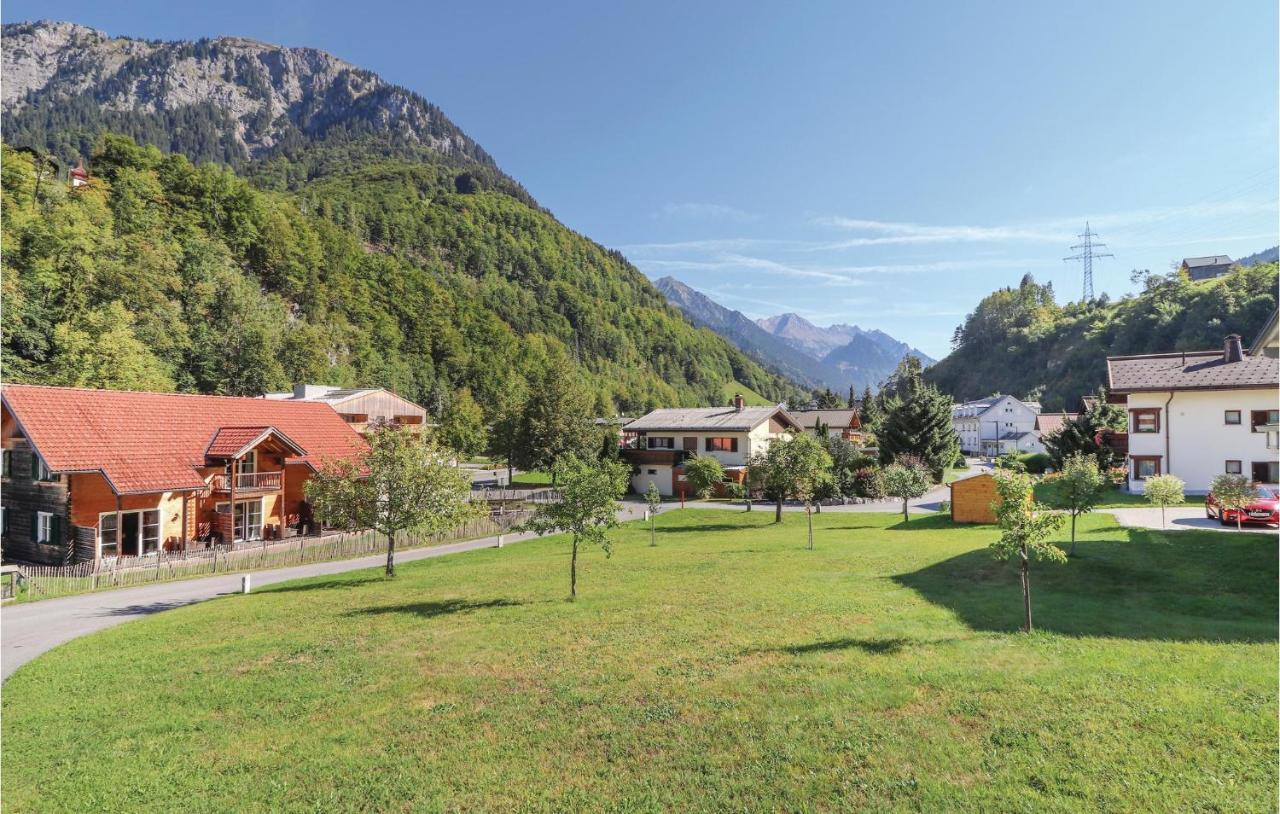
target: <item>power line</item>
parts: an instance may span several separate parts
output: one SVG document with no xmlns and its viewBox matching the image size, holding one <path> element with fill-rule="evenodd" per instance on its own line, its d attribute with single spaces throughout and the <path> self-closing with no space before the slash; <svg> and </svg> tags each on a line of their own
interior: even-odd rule
<svg viewBox="0 0 1280 814">
<path fill-rule="evenodd" d="M 1083 275 L 1083 301 L 1087 302 L 1093 300 L 1093 262 L 1094 258 L 1115 257 L 1110 253 L 1094 251 L 1098 248 L 1106 248 L 1106 244 L 1092 240 L 1099 235 L 1091 232 L 1088 221 L 1086 221 L 1086 228 L 1084 233 L 1077 235 L 1083 242 L 1069 247 L 1073 250 L 1078 250 L 1077 254 L 1064 258 L 1064 262 L 1078 260 L 1082 261 Z"/>
</svg>

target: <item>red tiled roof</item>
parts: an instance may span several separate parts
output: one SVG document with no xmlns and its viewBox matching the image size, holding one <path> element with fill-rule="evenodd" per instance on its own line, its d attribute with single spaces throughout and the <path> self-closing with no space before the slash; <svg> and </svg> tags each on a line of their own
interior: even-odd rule
<svg viewBox="0 0 1280 814">
<path fill-rule="evenodd" d="M 301 456 L 306 454 L 306 450 L 295 443 L 276 428 L 271 426 L 259 427 L 222 427 L 217 431 L 206 452 L 206 456 L 216 458 L 227 458 L 239 456 L 247 452 L 249 448 L 255 447 L 265 439 L 273 436 L 285 447 L 292 450 L 294 455 Z"/>
<path fill-rule="evenodd" d="M 1068 421 L 1074 421 L 1080 417 L 1080 413 L 1070 413 L 1061 412 L 1057 413 L 1039 413 L 1036 418 L 1035 429 L 1043 435 L 1051 435 L 1061 430 Z"/>
<path fill-rule="evenodd" d="M 367 444 L 328 404 L 316 402 L 280 401 L 253 398 L 99 390 L 7 384 L 0 395 L 46 464 L 55 472 L 101 471 L 119 494 L 201 488 L 205 485 L 195 468 L 205 466 L 210 443 L 226 429 L 228 442 L 242 431 L 256 430 L 250 440 L 268 428 L 274 428 L 307 453 L 289 462 L 300 461 L 317 467 L 325 460 L 351 457 L 367 450 Z"/>
</svg>

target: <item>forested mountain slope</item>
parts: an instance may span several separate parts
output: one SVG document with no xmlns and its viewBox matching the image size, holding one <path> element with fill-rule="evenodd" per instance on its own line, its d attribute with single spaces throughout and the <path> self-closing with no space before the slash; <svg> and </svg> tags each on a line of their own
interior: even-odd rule
<svg viewBox="0 0 1280 814">
<path fill-rule="evenodd" d="M 1018 287 L 1001 289 L 985 297 L 955 332 L 952 354 L 925 370 L 925 379 L 960 401 L 1000 393 L 1039 398 L 1046 410 L 1075 409 L 1081 396 L 1092 393 L 1105 382 L 1106 356 L 1221 348 L 1225 335 L 1238 332 L 1248 345 L 1277 305 L 1278 265 L 1274 262 L 1234 268 L 1227 276 L 1192 283 L 1180 272 L 1144 276 L 1142 293 L 1111 302 L 1104 297 L 1089 303 L 1057 304 L 1051 285 L 1040 285 L 1028 274 Z"/>
<path fill-rule="evenodd" d="M 625 258 L 567 229 L 533 201 L 479 146 L 422 98 L 321 52 L 226 38 L 192 43 L 159 43 L 117 38 L 64 22 L 4 26 L 4 372 L 7 380 L 254 394 L 302 381 L 389 387 L 434 409 L 466 387 L 489 413 L 558 358 L 581 370 L 600 413 L 639 412 L 658 405 L 720 404 L 735 381 L 773 400 L 796 399 L 801 391 L 713 333 L 693 327 Z M 87 150 L 93 183 L 73 192 L 64 181 L 68 161 Z M 61 160 L 60 178 L 52 178 L 46 150 Z M 116 126 L 154 146 L 103 132 Z"/>
<path fill-rule="evenodd" d="M 692 327 L 626 260 L 561 226 L 551 216 L 448 166 L 372 159 L 278 192 L 256 189 L 230 171 L 107 136 L 92 162 L 95 181 L 73 192 L 62 182 L 45 177 L 37 198 L 35 163 L 30 155 L 4 148 L 4 364 L 7 380 L 253 394 L 303 381 L 386 386 L 430 406 L 465 386 L 489 409 L 559 355 L 577 362 L 594 390 L 599 412 L 639 411 L 661 404 L 719 404 L 725 383 L 736 380 L 772 398 L 796 397 L 794 388 L 709 331 Z M 283 158 L 262 172 L 287 177 Z"/>
</svg>

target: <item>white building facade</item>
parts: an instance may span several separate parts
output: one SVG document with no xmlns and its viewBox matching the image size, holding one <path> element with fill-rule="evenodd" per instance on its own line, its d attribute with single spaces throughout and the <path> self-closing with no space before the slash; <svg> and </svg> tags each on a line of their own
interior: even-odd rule
<svg viewBox="0 0 1280 814">
<path fill-rule="evenodd" d="M 1035 430 L 1036 418 L 1040 411 L 1039 402 L 1025 402 L 1008 395 L 966 402 L 953 406 L 953 426 L 959 438 L 962 452 L 969 455 L 996 456 L 1009 453 L 1044 451 Z"/>
<path fill-rule="evenodd" d="M 1223 473 L 1244 474 L 1257 483 L 1277 484 L 1280 478 L 1280 363 L 1274 356 L 1244 354 L 1238 336 L 1228 336 L 1222 351 L 1166 354 L 1108 358 L 1109 390 L 1113 398 L 1122 399 L 1128 411 L 1128 483 L 1130 491 L 1144 492 L 1147 477 L 1172 473 L 1183 480 L 1187 492 L 1206 493 L 1213 478 Z"/>
</svg>

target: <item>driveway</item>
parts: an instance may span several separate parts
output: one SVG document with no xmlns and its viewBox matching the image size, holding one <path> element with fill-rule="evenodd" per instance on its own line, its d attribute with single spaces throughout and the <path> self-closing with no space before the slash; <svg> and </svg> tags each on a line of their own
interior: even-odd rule
<svg viewBox="0 0 1280 814">
<path fill-rule="evenodd" d="M 1178 507 L 1166 509 L 1165 516 L 1166 524 L 1162 525 L 1160 509 L 1142 507 L 1103 509 L 1097 510 L 1114 515 L 1121 526 L 1153 529 L 1176 530 L 1188 530 L 1195 529 L 1234 533 L 1238 533 L 1236 525 L 1222 526 L 1218 520 L 1206 518 L 1203 507 Z M 1250 533 L 1277 534 L 1277 528 L 1268 526 L 1244 524 L 1243 532 Z"/>
<path fill-rule="evenodd" d="M 241 591 L 241 573 L 231 574 L 150 585 L 5 606 L 0 612 L 0 680 L 6 679 L 23 664 L 58 645 L 83 635 L 166 610 Z M 362 569 L 382 567 L 385 563 L 385 553 L 353 559 L 317 563 L 252 573 L 253 588 L 294 579 L 335 574 Z M 426 548 L 397 552 L 397 564 L 497 546 L 497 536 Z M 633 520 L 643 516 L 644 506 L 639 503 L 624 503 L 618 519 Z M 518 542 L 538 535 L 526 534 L 504 534 L 504 544 Z"/>
</svg>

